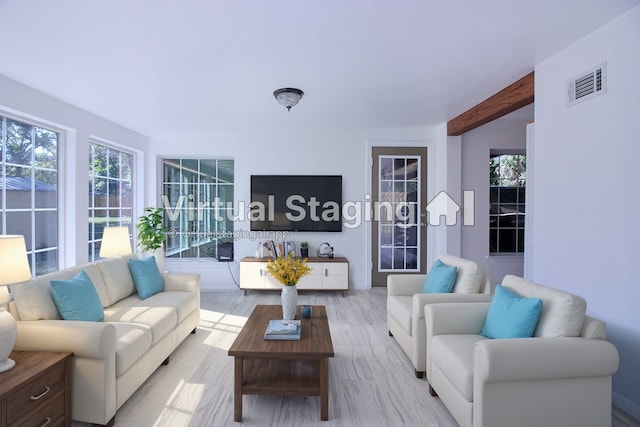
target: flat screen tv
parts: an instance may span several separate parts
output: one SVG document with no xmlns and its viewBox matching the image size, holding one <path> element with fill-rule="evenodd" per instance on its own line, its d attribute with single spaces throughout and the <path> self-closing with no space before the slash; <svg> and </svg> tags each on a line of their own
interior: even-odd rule
<svg viewBox="0 0 640 427">
<path fill-rule="evenodd" d="M 322 232 L 342 232 L 342 176 L 334 175 L 251 175 L 251 203 L 249 209 L 249 217 L 252 231 L 299 231 Z"/>
</svg>

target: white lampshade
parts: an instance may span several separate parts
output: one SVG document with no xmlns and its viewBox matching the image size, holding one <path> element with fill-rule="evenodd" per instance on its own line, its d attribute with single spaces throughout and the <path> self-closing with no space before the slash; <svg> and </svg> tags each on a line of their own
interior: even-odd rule
<svg viewBox="0 0 640 427">
<path fill-rule="evenodd" d="M 132 253 L 128 227 L 109 227 L 104 229 L 103 237 L 100 252 L 100 257 L 113 257 L 127 255 Z"/>
<path fill-rule="evenodd" d="M 0 285 L 7 285 L 28 280 L 31 278 L 31 272 L 28 261 L 24 237 L 20 235 L 0 235 Z M 0 312 L 0 372 L 6 371 L 14 367 L 16 362 L 9 358 L 17 337 L 17 329 L 15 320 L 11 314 L 3 308 Z M 0 286 L 0 303 L 5 303 L 9 301 L 9 294 L 6 286 Z"/>
<path fill-rule="evenodd" d="M 0 235 L 0 285 L 5 285 L 28 280 L 31 278 L 31 272 L 28 261 L 24 236 L 20 235 Z"/>
</svg>

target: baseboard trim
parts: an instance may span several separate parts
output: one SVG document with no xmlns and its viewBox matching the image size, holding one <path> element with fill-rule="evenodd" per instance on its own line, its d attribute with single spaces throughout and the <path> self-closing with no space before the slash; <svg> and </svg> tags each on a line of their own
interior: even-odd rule
<svg viewBox="0 0 640 427">
<path fill-rule="evenodd" d="M 631 427 L 640 427 L 640 421 L 636 419 L 621 409 L 615 406 L 612 406 L 612 417 L 620 423 L 622 423 L 626 426 Z"/>
<path fill-rule="evenodd" d="M 612 394 L 612 402 L 613 406 L 621 410 L 628 415 L 629 415 L 637 420 L 640 420 L 640 405 L 629 400 L 618 393 L 614 392 Z"/>
</svg>

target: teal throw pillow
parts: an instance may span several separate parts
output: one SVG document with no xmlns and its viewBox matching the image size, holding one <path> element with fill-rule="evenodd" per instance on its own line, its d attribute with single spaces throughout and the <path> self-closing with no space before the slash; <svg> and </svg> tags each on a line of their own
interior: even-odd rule
<svg viewBox="0 0 640 427">
<path fill-rule="evenodd" d="M 64 320 L 102 321 L 104 318 L 104 311 L 98 294 L 91 280 L 84 270 L 71 279 L 67 280 L 51 280 L 50 285 L 52 297 L 59 313 Z"/>
<path fill-rule="evenodd" d="M 423 293 L 451 293 L 454 287 L 457 275 L 457 266 L 449 266 L 437 259 L 428 274 L 423 285 Z"/>
<path fill-rule="evenodd" d="M 139 298 L 144 299 L 164 290 L 164 285 L 163 280 L 154 256 L 152 256 L 145 259 L 129 259 L 129 266 Z"/>
<path fill-rule="evenodd" d="M 524 338 L 533 336 L 536 327 L 542 310 L 542 300 L 535 298 L 525 298 L 518 295 L 502 285 L 498 285 L 495 290 L 495 294 L 489 308 L 481 333 L 484 336 L 488 338 Z"/>
</svg>

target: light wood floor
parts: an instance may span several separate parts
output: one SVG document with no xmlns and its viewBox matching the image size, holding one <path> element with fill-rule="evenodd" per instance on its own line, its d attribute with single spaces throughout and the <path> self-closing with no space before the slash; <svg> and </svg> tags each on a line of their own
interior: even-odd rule
<svg viewBox="0 0 640 427">
<path fill-rule="evenodd" d="M 386 288 L 375 288 L 370 291 L 350 291 L 345 298 L 340 294 L 312 292 L 299 294 L 298 303 L 326 305 L 336 357 L 330 359 L 330 390 L 329 421 L 321 422 L 319 397 L 243 396 L 243 423 L 233 422 L 233 359 L 226 354 L 228 349 L 256 304 L 277 304 L 281 301 L 277 292 L 251 292 L 246 296 L 239 290 L 207 292 L 201 295 L 202 316 L 197 334 L 189 336 L 173 354 L 169 365 L 160 367 L 116 414 L 115 427 L 168 426 L 324 426 L 386 426 L 457 427 L 455 422 L 439 399 L 428 395 L 426 380 L 415 378 L 411 363 L 394 339 L 388 336 L 386 325 Z M 614 416 L 613 427 L 637 426 Z"/>
</svg>

